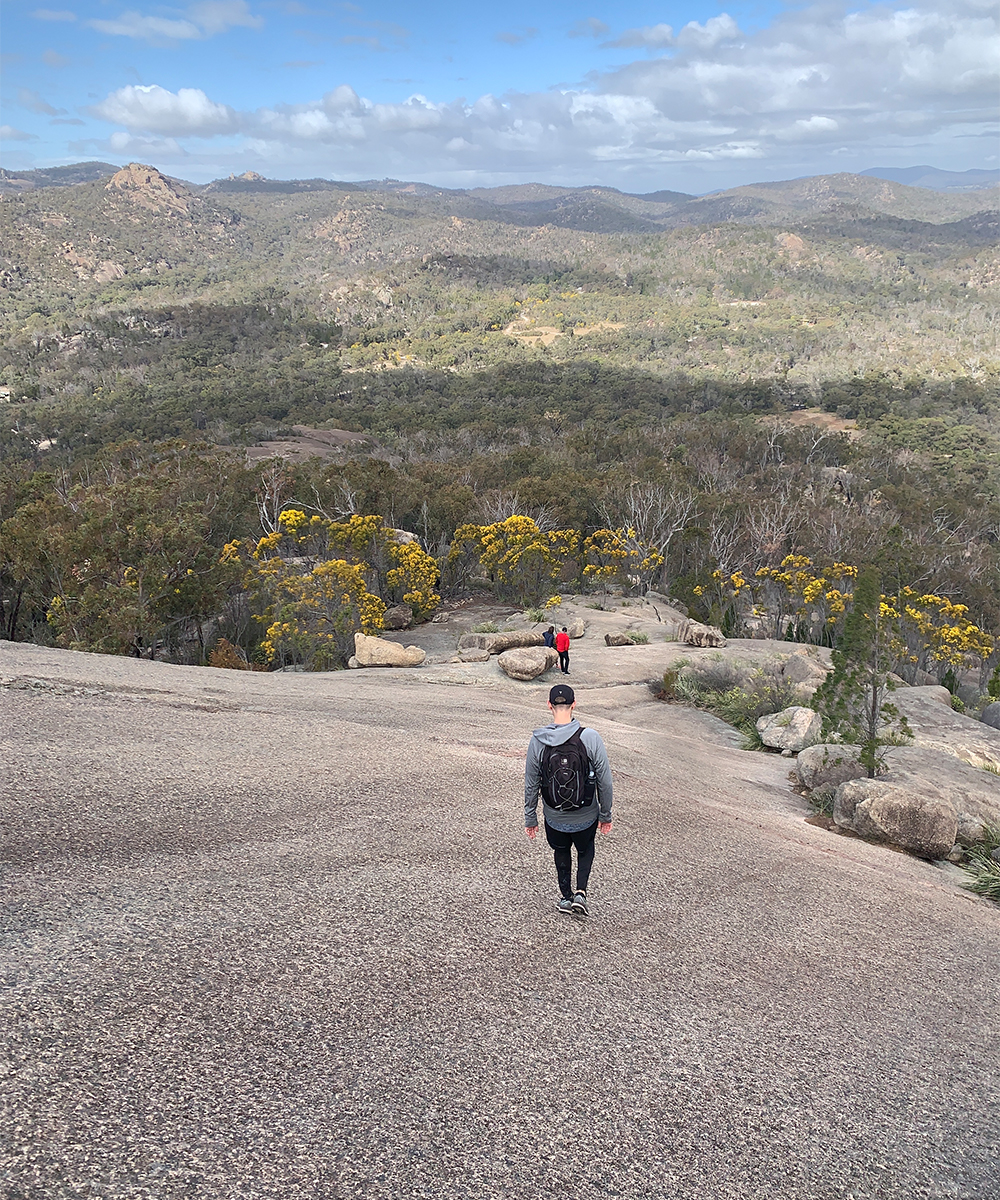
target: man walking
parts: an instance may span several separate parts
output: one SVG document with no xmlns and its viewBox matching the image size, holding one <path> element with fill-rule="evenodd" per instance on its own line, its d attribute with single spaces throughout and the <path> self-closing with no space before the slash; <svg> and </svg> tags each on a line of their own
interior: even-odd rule
<svg viewBox="0 0 1000 1200">
<path fill-rule="evenodd" d="M 559 662 L 560 668 L 563 673 L 569 673 L 569 657 L 570 639 L 566 627 L 563 627 L 561 631 L 555 635 L 555 648 L 559 656 Z"/>
<path fill-rule="evenodd" d="M 550 690 L 548 704 L 553 722 L 534 731 L 528 748 L 525 775 L 525 827 L 528 838 L 534 840 L 538 831 L 537 804 L 541 794 L 547 841 L 553 850 L 560 895 L 558 911 L 568 914 L 588 915 L 587 887 L 595 855 L 595 838 L 598 831 L 607 836 L 612 830 L 612 778 L 604 742 L 595 730 L 582 727 L 574 715 L 575 695 L 570 685 L 558 684 Z M 572 847 L 577 849 L 577 874 L 575 891 L 572 885 Z"/>
</svg>

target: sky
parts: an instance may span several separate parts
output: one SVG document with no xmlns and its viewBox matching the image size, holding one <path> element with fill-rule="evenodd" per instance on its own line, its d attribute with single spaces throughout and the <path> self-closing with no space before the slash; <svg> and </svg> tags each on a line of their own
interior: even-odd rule
<svg viewBox="0 0 1000 1200">
<path fill-rule="evenodd" d="M 1000 16 L 995 0 L 919 0 L 914 4 L 822 2 L 810 5 L 702 0 L 592 2 L 509 0 L 505 3 L 284 0 L 202 0 L 170 6 L 135 0 L 5 0 L 3 6 L 0 159 L 9 170 L 92 160 L 145 163 L 195 183 L 251 169 L 270 178 L 405 179 L 458 188 L 535 181 L 569 185 L 602 184 L 637 193 L 663 189 L 700 193 L 746 183 L 889 166 L 929 165 L 948 170 L 998 167 Z"/>
</svg>

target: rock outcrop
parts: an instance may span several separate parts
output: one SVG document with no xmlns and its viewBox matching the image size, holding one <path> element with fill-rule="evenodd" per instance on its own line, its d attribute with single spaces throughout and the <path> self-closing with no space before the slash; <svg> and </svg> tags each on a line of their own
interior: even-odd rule
<svg viewBox="0 0 1000 1200">
<path fill-rule="evenodd" d="M 459 651 L 470 649 L 486 650 L 490 654 L 499 654 L 509 649 L 544 646 L 543 634 L 539 632 L 523 630 L 505 632 L 491 633 L 470 633 L 462 635 L 458 644 Z"/>
<path fill-rule="evenodd" d="M 508 649 L 499 655 L 498 664 L 506 675 L 516 680 L 529 681 L 543 674 L 558 662 L 558 654 L 554 649 L 543 646 L 532 646 Z"/>
<path fill-rule="evenodd" d="M 791 655 L 781 668 L 782 677 L 796 685 L 796 695 L 803 701 L 810 701 L 815 692 L 828 676 L 828 669 L 823 663 L 809 655 L 796 653 Z"/>
<path fill-rule="evenodd" d="M 765 745 L 783 751 L 797 753 L 817 743 L 821 737 L 822 720 L 818 713 L 811 709 L 803 706 L 792 706 L 777 713 L 764 715 L 757 720 L 756 729 Z"/>
<path fill-rule="evenodd" d="M 1000 730 L 1000 701 L 995 701 L 986 705 L 982 711 L 981 718 L 981 722 L 991 728 Z"/>
<path fill-rule="evenodd" d="M 957 840 L 958 822 L 953 806 L 926 781 L 918 792 L 904 786 L 879 779 L 855 779 L 839 785 L 834 800 L 834 820 L 839 825 L 853 830 L 862 836 L 893 844 L 925 858 L 940 859 L 950 853 Z"/>
<path fill-rule="evenodd" d="M 188 214 L 190 207 L 190 192 L 178 181 L 164 175 L 154 167 L 131 162 L 112 176 L 105 186 L 106 191 L 124 196 L 138 206 L 154 211 L 166 210 L 176 213 Z"/>
<path fill-rule="evenodd" d="M 384 615 L 383 622 L 384 629 L 394 631 L 410 628 L 413 622 L 413 615 L 411 607 L 406 604 L 399 604 L 387 608 Z"/>
<path fill-rule="evenodd" d="M 424 663 L 426 656 L 425 651 L 415 646 L 401 647 L 397 643 L 369 636 L 359 632 L 355 634 L 355 657 L 360 667 L 418 667 Z"/>
<path fill-rule="evenodd" d="M 865 776 L 867 770 L 857 759 L 858 748 L 853 746 L 819 743 L 807 747 L 798 753 L 796 771 L 802 784 L 813 791 L 832 792 L 842 783 Z"/>
<path fill-rule="evenodd" d="M 621 633 L 606 633 L 604 639 L 607 647 L 631 646 L 635 644 L 627 634 Z"/>
<path fill-rule="evenodd" d="M 567 629 L 568 636 L 573 640 L 581 638 L 585 635 L 586 627 L 583 619 L 578 619 L 568 624 Z"/>
<path fill-rule="evenodd" d="M 687 620 L 678 627 L 677 640 L 684 644 L 695 647 L 709 647 L 718 648 L 725 647 L 727 643 L 726 638 L 719 629 L 698 622 Z"/>
<path fill-rule="evenodd" d="M 875 780 L 859 779 L 840 783 L 835 794 L 833 820 L 842 827 L 901 847 L 926 857 L 947 857 L 955 843 L 967 848 L 982 840 L 986 825 L 1000 825 L 1000 732 L 952 710 L 950 692 L 936 684 L 909 688 L 901 686 L 893 695 L 893 702 L 907 718 L 914 733 L 913 743 L 891 749 L 885 759 L 886 772 Z"/>
</svg>

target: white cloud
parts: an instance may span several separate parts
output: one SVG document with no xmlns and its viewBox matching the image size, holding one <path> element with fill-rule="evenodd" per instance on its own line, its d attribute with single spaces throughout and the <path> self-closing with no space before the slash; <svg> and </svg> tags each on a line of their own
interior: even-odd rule
<svg viewBox="0 0 1000 1200">
<path fill-rule="evenodd" d="M 76 14 L 68 10 L 37 9 L 30 14 L 33 18 L 44 21 L 53 22 L 72 22 L 77 20 Z"/>
<path fill-rule="evenodd" d="M 670 25 L 661 23 L 656 25 L 630 29 L 626 31 L 614 40 L 605 44 L 609 47 L 662 49 L 672 46 L 674 42 L 673 30 Z"/>
<path fill-rule="evenodd" d="M 123 158 L 146 158 L 164 155 L 172 158 L 185 157 L 185 153 L 175 139 L 171 138 L 164 139 L 133 136 L 127 133 L 117 132 L 108 139 L 109 148 Z"/>
<path fill-rule="evenodd" d="M 234 132 L 240 127 L 237 114 L 227 106 L 212 102 L 201 89 L 182 88 L 175 94 L 157 85 L 145 86 L 130 85 L 118 89 L 91 110 L 94 115 L 130 130 L 174 136 L 194 136 L 207 137 Z"/>
<path fill-rule="evenodd" d="M 1000 60 L 997 16 L 984 0 L 920 0 L 924 7 L 899 8 L 877 3 L 857 13 L 831 7 L 785 11 L 765 30 L 743 35 L 728 14 L 685 26 L 673 40 L 670 56 L 641 59 L 589 80 L 590 87 L 481 97 L 469 103 L 414 95 L 399 103 L 373 103 L 343 84 L 313 101 L 237 112 L 196 89 L 122 88 L 108 96 L 94 113 L 134 134 L 177 138 L 234 135 L 258 157 L 258 165 L 303 163 L 307 172 L 330 171 L 342 177 L 388 174 L 426 177 L 459 171 L 570 179 L 596 175 L 595 164 L 612 164 L 621 184 L 675 164 L 769 161 L 769 169 L 795 173 L 844 168 L 843 148 L 883 159 L 891 148 L 925 157 L 941 146 L 954 158 L 956 138 L 981 138 L 995 112 L 996 65 Z M 643 31 L 647 50 L 667 39 L 666 26 Z"/>
<path fill-rule="evenodd" d="M 692 46 L 701 49 L 710 49 L 722 41 L 731 40 L 740 36 L 740 31 L 734 19 L 728 14 L 723 14 L 710 18 L 702 25 L 695 21 L 689 22 L 679 33 L 676 40 L 678 46 Z"/>
<path fill-rule="evenodd" d="M 21 130 L 6 124 L 0 126 L 0 140 L 5 141 L 19 141 L 24 142 L 38 140 L 36 135 Z"/>
<path fill-rule="evenodd" d="M 156 45 L 162 45 L 191 40 L 202 40 L 236 27 L 261 28 L 264 20 L 250 13 L 246 0 L 201 0 L 187 8 L 185 16 L 174 18 L 144 15 L 132 10 L 122 13 L 116 20 L 88 20 L 87 25 L 107 35 L 129 37 Z"/>
</svg>

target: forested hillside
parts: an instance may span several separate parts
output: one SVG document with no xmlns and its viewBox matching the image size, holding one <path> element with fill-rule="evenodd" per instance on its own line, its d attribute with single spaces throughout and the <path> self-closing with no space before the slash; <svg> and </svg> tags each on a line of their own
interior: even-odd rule
<svg viewBox="0 0 1000 1200">
<path fill-rule="evenodd" d="M 443 566 L 458 527 L 528 513 L 544 529 L 574 529 L 582 542 L 598 529 L 639 527 L 662 556 L 656 580 L 708 619 L 733 611 L 715 578 L 777 564 L 792 551 L 822 563 L 880 561 L 898 582 L 962 600 L 991 629 L 1000 626 L 996 591 L 1000 502 L 996 311 L 1000 277 L 994 192 L 941 193 L 854 175 L 753 186 L 699 199 L 665 191 L 640 198 L 601 188 L 524 187 L 455 192 L 412 184 L 266 181 L 251 175 L 194 188 L 135 164 L 109 178 L 9 192 L 0 197 L 4 422 L 0 435 L 0 573 L 6 636 L 61 637 L 52 601 L 94 604 L 90 629 L 135 600 L 127 569 L 159 579 L 160 599 L 144 594 L 143 639 L 181 654 L 184 638 L 225 627 L 251 651 L 262 632 L 232 608 L 239 580 L 222 546 L 275 530 L 282 504 L 332 520 L 367 514 L 414 533 Z M 246 445 L 291 436 L 293 425 L 350 429 L 370 436 L 324 458 L 261 473 L 246 466 Z M 583 579 L 580 554 L 551 583 Z"/>
</svg>

